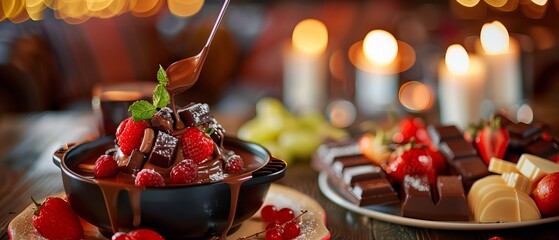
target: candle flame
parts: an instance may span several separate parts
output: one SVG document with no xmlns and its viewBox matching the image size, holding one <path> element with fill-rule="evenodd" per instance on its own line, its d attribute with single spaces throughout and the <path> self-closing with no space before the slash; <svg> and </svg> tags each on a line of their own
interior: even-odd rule
<svg viewBox="0 0 559 240">
<path fill-rule="evenodd" d="M 503 24 L 498 21 L 495 21 L 491 23 L 487 23 L 483 25 L 480 36 L 481 42 L 483 48 L 487 54 L 492 54 L 492 55 L 505 53 L 509 48 L 509 36 L 508 32 L 506 28 Z"/>
<path fill-rule="evenodd" d="M 386 31 L 382 30 L 373 30 L 367 34 L 364 40 L 363 45 L 363 49 L 365 58 L 374 63 L 381 65 L 387 65 L 391 63 L 396 58 L 398 51 L 398 45 L 396 40 L 393 35 Z"/>
<path fill-rule="evenodd" d="M 542 6 L 546 5 L 547 1 L 548 0 L 532 0 L 533 3 L 537 5 Z"/>
<path fill-rule="evenodd" d="M 454 44 L 449 46 L 446 52 L 445 58 L 445 62 L 448 70 L 454 74 L 463 74 L 467 72 L 469 68 L 470 62 L 469 56 L 464 47 L 458 44 Z"/>
<path fill-rule="evenodd" d="M 503 7 L 508 1 L 509 0 L 485 0 L 486 3 L 491 6 L 497 8 Z"/>
<path fill-rule="evenodd" d="M 295 27 L 293 31 L 292 38 L 293 48 L 299 52 L 310 55 L 318 55 L 322 54 L 325 50 L 327 46 L 328 42 L 328 34 L 326 26 L 320 21 L 315 19 L 307 19 L 298 23 Z"/>
</svg>

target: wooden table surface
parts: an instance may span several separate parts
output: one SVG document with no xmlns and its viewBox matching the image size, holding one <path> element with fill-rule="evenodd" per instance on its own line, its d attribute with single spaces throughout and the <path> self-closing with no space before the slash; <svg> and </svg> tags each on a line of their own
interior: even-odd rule
<svg viewBox="0 0 559 240">
<path fill-rule="evenodd" d="M 67 112 L 44 112 L 0 117 L 0 175 L 0 240 L 8 239 L 7 232 L 7 226 L 12 219 L 31 203 L 31 196 L 38 199 L 46 197 L 63 191 L 61 180 L 60 171 L 52 162 L 52 153 L 65 143 L 78 141 L 88 138 L 94 139 L 97 135 L 91 112 L 69 111 Z M 516 229 L 489 231 L 446 231 L 403 226 L 380 221 L 357 214 L 340 207 L 329 200 L 321 193 L 318 187 L 318 173 L 307 164 L 296 164 L 288 167 L 287 175 L 278 183 L 288 186 L 306 194 L 317 200 L 323 206 L 327 213 L 327 227 L 331 233 L 332 239 L 488 239 L 494 236 L 499 236 L 505 239 L 559 239 L 559 222 Z"/>
</svg>

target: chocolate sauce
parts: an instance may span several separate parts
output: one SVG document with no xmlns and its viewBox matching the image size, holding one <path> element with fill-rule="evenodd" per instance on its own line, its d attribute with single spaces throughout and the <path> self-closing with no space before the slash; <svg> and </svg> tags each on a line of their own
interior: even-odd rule
<svg viewBox="0 0 559 240">
<path fill-rule="evenodd" d="M 110 221 L 112 231 L 116 232 L 120 231 L 117 220 L 118 213 L 117 206 L 118 195 L 122 191 L 127 191 L 128 197 L 133 216 L 133 227 L 139 227 L 141 223 L 141 195 L 145 188 L 134 185 L 135 175 L 124 172 L 120 172 L 116 176 L 104 179 L 97 179 L 93 178 L 92 167 L 96 159 L 92 158 L 79 164 L 73 170 L 78 174 L 91 179 L 98 185 L 101 190 L 105 203 L 106 210 Z M 231 193 L 230 210 L 228 218 L 227 226 L 221 234 L 220 239 L 225 239 L 227 233 L 232 226 L 234 219 L 241 185 L 252 178 L 252 170 L 261 167 L 261 160 L 246 150 L 234 147 L 228 147 L 242 157 L 245 164 L 246 171 L 240 174 L 229 174 L 223 173 L 220 161 L 205 161 L 199 165 L 199 169 L 198 180 L 194 183 L 184 185 L 191 185 L 222 181 L 228 185 Z M 171 184 L 167 174 L 166 179 L 166 185 Z"/>
</svg>

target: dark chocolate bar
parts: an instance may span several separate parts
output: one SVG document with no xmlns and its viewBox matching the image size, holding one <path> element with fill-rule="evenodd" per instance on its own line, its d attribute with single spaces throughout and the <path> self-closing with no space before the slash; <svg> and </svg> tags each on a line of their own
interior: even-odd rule
<svg viewBox="0 0 559 240">
<path fill-rule="evenodd" d="M 509 144 L 509 148 L 516 149 L 521 149 L 525 147 L 532 142 L 540 138 L 541 137 L 542 129 L 540 125 L 532 125 L 520 122 L 521 123 L 515 123 L 507 125 L 506 128 L 509 134 L 510 139 Z"/>
<path fill-rule="evenodd" d="M 528 153 L 542 157 L 548 159 L 558 154 L 559 154 L 559 151 L 554 141 L 550 140 L 539 139 L 529 144 L 524 148 L 526 153 Z"/>
<path fill-rule="evenodd" d="M 150 163 L 163 168 L 169 168 L 173 164 L 176 151 L 178 143 L 178 139 L 173 136 L 168 134 L 164 132 L 159 131 L 156 138 L 153 149 L 148 159 Z"/>
<path fill-rule="evenodd" d="M 404 199 L 401 208 L 402 216 L 406 217 L 440 221 L 469 221 L 469 210 L 461 180 L 459 176 L 439 176 L 437 179 L 437 191 L 434 193 L 426 176 L 418 176 L 408 175 L 404 177 L 403 186 Z M 434 200 L 433 195 L 437 195 Z"/>
<path fill-rule="evenodd" d="M 378 178 L 369 180 L 357 182 L 353 188 L 351 192 L 357 201 L 359 206 L 363 206 L 383 204 L 398 203 L 400 201 L 397 194 L 390 183 L 386 178 Z"/>
<path fill-rule="evenodd" d="M 477 152 L 471 143 L 465 140 L 461 137 L 462 138 L 453 139 L 442 142 L 439 146 L 439 149 L 443 156 L 449 161 L 453 161 L 458 159 L 467 157 L 476 156 Z"/>
<path fill-rule="evenodd" d="M 464 158 L 457 160 L 451 162 L 452 172 L 462 177 L 463 184 L 466 189 L 469 189 L 473 183 L 477 180 L 490 174 L 488 170 L 487 171 L 487 166 L 480 157 L 476 156 L 472 156 L 470 157 Z"/>
<path fill-rule="evenodd" d="M 385 175 L 382 169 L 369 163 L 350 167 L 344 169 L 342 177 L 343 181 L 351 187 L 352 187 L 358 182 L 368 180 L 370 179 L 385 178 Z"/>
<path fill-rule="evenodd" d="M 367 158 L 362 155 L 350 155 L 352 156 L 347 156 L 335 157 L 334 162 L 332 165 L 332 169 L 337 175 L 342 176 L 344 169 L 350 167 L 369 164 L 371 163 Z"/>
<path fill-rule="evenodd" d="M 449 140 L 451 139 L 462 138 L 463 136 L 460 130 L 454 125 L 441 126 L 429 125 L 427 128 L 430 137 L 433 142 L 433 143 L 438 144 L 443 141 Z"/>
</svg>

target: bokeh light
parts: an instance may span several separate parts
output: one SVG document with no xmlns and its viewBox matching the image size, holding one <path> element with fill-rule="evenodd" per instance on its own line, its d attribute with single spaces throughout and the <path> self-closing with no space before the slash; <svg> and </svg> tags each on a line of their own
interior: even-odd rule
<svg viewBox="0 0 559 240">
<path fill-rule="evenodd" d="M 364 40 L 363 45 L 363 49 L 366 60 L 367 59 L 371 62 L 380 65 L 386 65 L 391 63 L 396 57 L 398 53 L 398 44 L 396 40 L 393 35 L 386 31 L 382 30 L 373 30 L 367 34 Z"/>
<path fill-rule="evenodd" d="M 399 91 L 399 100 L 402 105 L 403 106 L 410 111 L 414 112 L 418 112 L 428 110 L 433 106 L 434 102 L 433 90 L 427 85 L 417 81 L 409 81 L 402 85 Z"/>
<path fill-rule="evenodd" d="M 532 108 L 527 104 L 523 104 L 518 108 L 516 116 L 518 122 L 522 122 L 527 124 L 531 124 L 534 118 L 534 114 Z"/>
<path fill-rule="evenodd" d="M 332 126 L 336 127 L 343 128 L 347 127 L 354 123 L 357 114 L 355 106 L 350 101 L 344 100 L 337 100 L 332 102 L 327 106 L 327 110 L 328 117 Z"/>
<path fill-rule="evenodd" d="M 325 50 L 327 46 L 328 42 L 328 32 L 326 27 L 321 21 L 314 19 L 305 19 L 297 24 L 293 30 L 292 39 L 293 48 L 298 52 L 305 54 L 312 55 L 318 55 L 322 54 Z"/>
<path fill-rule="evenodd" d="M 35 21 L 42 20 L 46 9 L 52 9 L 55 18 L 61 19 L 70 24 L 79 24 L 91 18 L 100 18 L 105 19 L 129 13 L 138 17 L 148 17 L 159 13 L 166 2 L 171 13 L 180 17 L 189 17 L 199 12 L 205 2 L 204 0 L 2 0 L 0 7 L 0 21 L 7 19 L 15 23 L 23 22 L 30 19 Z"/>
<path fill-rule="evenodd" d="M 455 0 L 461 5 L 467 7 L 473 7 L 477 5 L 480 1 L 481 0 Z"/>
<path fill-rule="evenodd" d="M 177 16 L 182 17 L 187 17 L 191 16 L 195 14 L 201 9 L 204 4 L 204 0 L 168 0 L 168 7 L 171 12 L 172 13 Z"/>
</svg>

